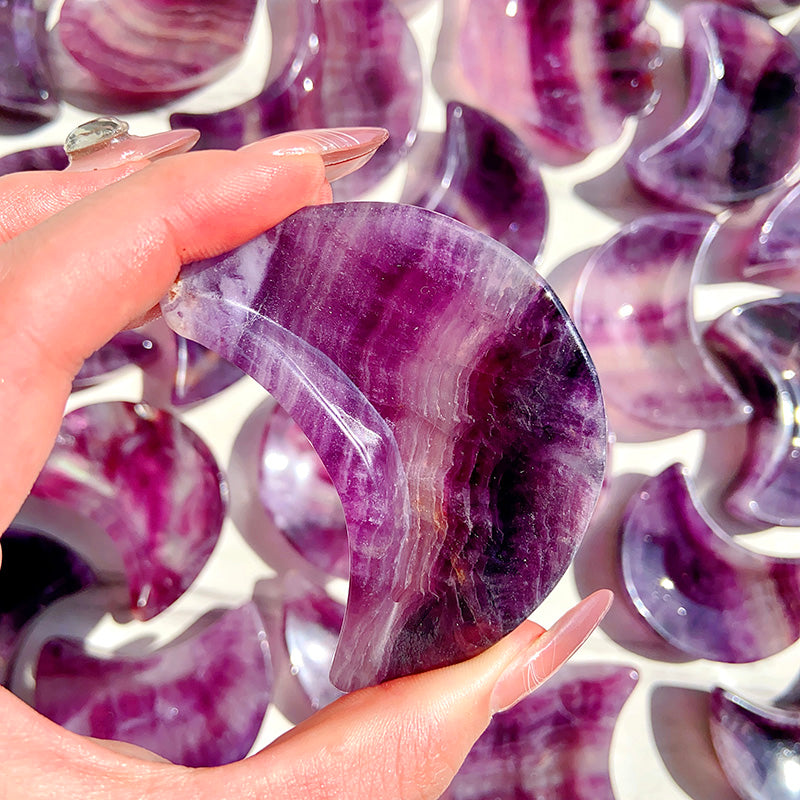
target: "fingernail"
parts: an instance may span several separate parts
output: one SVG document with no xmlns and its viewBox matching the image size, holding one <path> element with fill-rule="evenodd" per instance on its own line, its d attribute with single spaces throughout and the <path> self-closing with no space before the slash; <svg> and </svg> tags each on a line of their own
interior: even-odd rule
<svg viewBox="0 0 800 800">
<path fill-rule="evenodd" d="M 166 156 L 187 152 L 199 140 L 200 132 L 193 129 L 177 129 L 146 136 L 136 136 L 129 133 L 127 123 L 114 117 L 99 117 L 79 126 L 68 134 L 64 148 L 70 160 L 67 171 L 88 171 L 119 166 L 127 162 L 145 160 L 153 161 Z"/>
<path fill-rule="evenodd" d="M 387 139 L 389 135 L 387 129 L 376 127 L 353 127 L 351 128 L 335 128 L 292 131 L 276 135 L 242 149 L 255 146 L 263 147 L 269 145 L 271 153 L 277 155 L 295 155 L 313 153 L 321 156 L 325 167 L 325 176 L 329 183 L 353 172 L 368 162 L 377 150 Z"/>
<path fill-rule="evenodd" d="M 490 705 L 492 714 L 509 709 L 540 686 L 560 668 L 577 650 L 595 629 L 609 609 L 613 600 L 613 593 L 605 588 L 590 595 L 569 611 L 535 641 L 527 650 L 518 656 L 500 675 L 491 694 Z"/>
</svg>

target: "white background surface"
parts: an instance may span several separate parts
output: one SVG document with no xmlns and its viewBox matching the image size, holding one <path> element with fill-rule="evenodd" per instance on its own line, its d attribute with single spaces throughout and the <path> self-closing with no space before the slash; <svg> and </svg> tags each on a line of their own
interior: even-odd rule
<svg viewBox="0 0 800 800">
<path fill-rule="evenodd" d="M 679 800 L 688 796 L 673 777 L 657 744 L 651 719 L 652 691 L 662 685 L 707 690 L 718 683 L 755 699 L 769 699 L 794 680 L 800 663 L 800 644 L 754 665 L 728 665 L 697 661 L 676 664 L 652 660 L 625 649 L 600 630 L 577 655 L 575 661 L 599 660 L 636 666 L 641 680 L 620 716 L 614 739 L 611 768 L 618 800 Z M 228 519 L 219 545 L 192 589 L 154 622 L 119 626 L 106 617 L 91 631 L 90 642 L 102 650 L 143 637 L 152 637 L 154 646 L 169 639 L 206 610 L 223 605 L 236 605 L 249 599 L 252 584 L 273 571 L 251 550 Z M 575 167 L 542 169 L 550 200 L 550 222 L 540 269 L 546 274 L 570 255 L 603 241 L 620 227 L 614 218 L 587 204 L 572 191 L 575 185 L 603 173 L 624 151 L 633 129 L 631 124 L 619 144 L 595 153 Z M 268 68 L 269 33 L 261 11 L 242 65 L 219 83 L 155 112 L 127 115 L 133 133 L 141 135 L 166 129 L 171 110 L 213 110 L 230 106 L 257 93 Z M 247 378 L 211 400 L 184 414 L 184 420 L 207 440 L 223 468 L 228 464 L 231 447 L 242 422 L 265 397 L 262 389 Z M 671 716 L 660 716 L 661 728 L 680 733 L 674 754 L 689 772 L 678 779 L 696 800 L 728 800 L 734 796 L 725 786 L 712 760 L 695 775 L 697 756 L 709 750 L 701 719 L 689 719 L 679 703 L 668 703 Z M 654 475 L 677 459 L 694 468 L 702 454 L 704 435 L 696 432 L 648 445 L 616 445 L 612 462 L 615 475 L 632 471 Z M 67 132 L 94 114 L 65 106 L 58 120 L 24 136 L 0 136 L 0 153 L 63 141 Z M 106 384 L 80 393 L 71 400 L 69 408 L 106 399 L 140 400 L 141 380 L 135 369 Z M 413 18 L 411 26 L 420 47 L 426 77 L 430 74 L 440 18 L 439 0 L 435 0 Z M 741 287 L 702 289 L 697 294 L 698 315 L 705 319 L 759 292 Z M 580 598 L 571 569 L 533 617 L 547 626 Z M 749 540 L 766 552 L 800 553 L 800 534 L 784 530 L 741 540 L 746 546 Z M 679 46 L 682 32 L 674 11 L 653 1 L 649 18 L 661 31 L 664 44 Z M 420 130 L 443 130 L 444 105 L 427 84 Z M 403 164 L 377 189 L 369 194 L 369 199 L 397 200 L 405 176 Z M 289 725 L 273 707 L 268 714 L 254 750 L 259 749 Z M 333 591 L 341 596 L 344 587 L 334 584 Z M 37 638 L 50 627 L 43 625 Z"/>
</svg>

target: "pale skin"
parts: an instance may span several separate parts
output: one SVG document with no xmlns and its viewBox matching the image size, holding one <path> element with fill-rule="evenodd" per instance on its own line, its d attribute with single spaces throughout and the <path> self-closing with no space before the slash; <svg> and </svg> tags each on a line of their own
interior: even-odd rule
<svg viewBox="0 0 800 800">
<path fill-rule="evenodd" d="M 319 155 L 277 156 L 256 144 L 238 152 L 198 152 L 92 172 L 17 174 L 0 179 L 0 421 L 4 450 L 0 465 L 0 532 L 6 528 L 22 504 L 56 437 L 72 379 L 84 359 L 113 335 L 148 314 L 175 279 L 182 264 L 228 250 L 273 225 L 302 206 L 328 202 L 331 196 Z M 544 629 L 529 620 L 488 651 L 461 664 L 355 692 L 327 707 L 256 755 L 232 765 L 209 769 L 190 769 L 172 765 L 132 746 L 99 742 L 67 732 L 40 715 L 0 688 L 0 800 L 155 798 L 203 800 L 274 798 L 278 797 L 421 800 L 440 797 L 472 745 L 491 720 L 491 692 L 500 674 L 541 635 Z"/>
</svg>

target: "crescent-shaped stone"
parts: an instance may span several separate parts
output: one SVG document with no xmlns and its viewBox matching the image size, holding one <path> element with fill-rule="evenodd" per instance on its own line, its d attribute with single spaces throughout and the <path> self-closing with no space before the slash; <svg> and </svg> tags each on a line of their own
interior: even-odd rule
<svg viewBox="0 0 800 800">
<path fill-rule="evenodd" d="M 177 332 L 219 352 L 267 388 L 300 425 L 320 455 L 343 502 L 350 546 L 350 595 L 332 675 L 334 685 L 345 691 L 463 659 L 489 646 L 527 617 L 563 574 L 587 526 L 602 481 L 606 446 L 605 416 L 594 369 L 571 321 L 550 288 L 529 264 L 493 240 L 449 218 L 416 207 L 392 204 L 346 203 L 304 209 L 231 253 L 186 267 L 162 306 L 166 321 Z"/>
</svg>

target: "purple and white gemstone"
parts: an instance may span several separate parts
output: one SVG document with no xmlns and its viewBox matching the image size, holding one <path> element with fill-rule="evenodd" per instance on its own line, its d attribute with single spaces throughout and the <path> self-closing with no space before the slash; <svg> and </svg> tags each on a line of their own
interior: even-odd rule
<svg viewBox="0 0 800 800">
<path fill-rule="evenodd" d="M 442 800 L 594 800 L 616 800 L 609 774 L 611 740 L 619 713 L 638 681 L 638 673 L 633 668 L 609 664 L 582 663 L 566 665 L 542 687 L 509 710 L 493 717 L 487 729 L 470 751 Z"/>
<path fill-rule="evenodd" d="M 735 693 L 716 687 L 711 694 L 710 725 L 713 745 L 726 776 L 742 800 L 796 800 L 800 795 L 797 776 L 800 772 L 800 709 L 774 706 L 763 706 L 745 699 Z"/>
<path fill-rule="evenodd" d="M 719 226 L 711 216 L 694 214 L 664 214 L 641 218 L 627 226 L 592 255 L 582 273 L 575 295 L 574 318 L 594 360 L 615 430 L 622 436 L 626 424 L 616 425 L 615 412 L 656 429 L 672 432 L 720 427 L 746 421 L 750 408 L 733 383 L 706 353 L 694 319 L 692 296 L 697 271 Z"/>
<path fill-rule="evenodd" d="M 725 507 L 732 515 L 749 522 L 759 522 L 771 525 L 800 526 L 800 295 L 784 295 L 779 298 L 759 301 L 736 307 L 715 321 L 705 334 L 705 340 L 712 352 L 720 358 L 738 382 L 739 388 L 755 410 L 748 427 L 747 455 L 725 496 Z"/>
<path fill-rule="evenodd" d="M 129 583 L 132 612 L 141 619 L 150 619 L 179 598 L 198 575 L 216 544 L 225 514 L 227 487 L 211 452 L 198 436 L 171 414 L 142 404 L 107 402 L 82 407 L 65 416 L 54 447 L 31 492 L 32 496 L 73 509 L 104 529 L 121 554 Z"/>
<path fill-rule="evenodd" d="M 582 158 L 597 148 L 618 140 L 626 118 L 646 114 L 654 101 L 653 72 L 659 61 L 660 44 L 657 32 L 644 21 L 647 3 L 642 0 L 622 0 L 612 3 L 595 0 L 524 0 L 512 3 L 487 3 L 482 0 L 447 0 L 432 74 L 437 91 L 445 99 L 466 103 L 486 111 L 510 127 L 544 160 L 557 162 Z"/>
<path fill-rule="evenodd" d="M 273 37 L 273 53 L 264 89 L 255 97 L 235 107 L 211 114 L 174 113 L 170 119 L 172 127 L 191 127 L 201 130 L 200 148 L 234 148 L 268 135 L 296 129 L 363 126 L 380 126 L 389 130 L 389 138 L 365 167 L 337 182 L 336 193 L 341 200 L 357 196 L 385 176 L 406 154 L 415 137 L 422 97 L 422 70 L 417 47 L 402 15 L 390 0 L 269 0 L 268 6 Z"/>
<path fill-rule="evenodd" d="M 493 240 L 445 216 L 411 206 L 347 202 L 304 209 L 231 253 L 185 267 L 162 307 L 168 325 L 222 354 L 261 383 L 302 427 L 322 459 L 343 502 L 350 547 L 350 598 L 331 679 L 345 691 L 464 659 L 486 648 L 526 618 L 563 574 L 588 524 L 603 478 L 606 444 L 605 416 L 596 375 L 577 332 L 550 288 L 529 264 Z"/>
<path fill-rule="evenodd" d="M 412 151 L 408 176 L 401 200 L 448 215 L 495 238 L 532 263 L 536 263 L 543 243 L 548 218 L 548 203 L 539 168 L 530 151 L 516 134 L 488 114 L 464 104 L 449 103 L 447 107 L 447 129 L 437 140 L 437 146 L 427 145 L 425 157 L 416 158 L 422 142 Z"/>
<path fill-rule="evenodd" d="M 621 565 L 626 588 L 639 614 L 666 640 L 690 656 L 731 663 L 753 662 L 781 651 L 800 638 L 800 559 L 770 557 L 747 549 L 738 544 L 709 517 L 696 498 L 684 468 L 676 464 L 648 479 L 628 504 L 621 525 Z"/>
<path fill-rule="evenodd" d="M 625 157 L 630 176 L 646 191 L 667 202 L 716 213 L 729 205 L 748 201 L 796 179 L 800 158 L 800 56 L 788 38 L 781 35 L 765 18 L 717 3 L 704 2 L 687 5 L 683 13 L 685 34 L 684 53 L 689 73 L 689 94 L 683 118 L 667 131 L 640 126 L 636 141 Z"/>
<path fill-rule="evenodd" d="M 262 620 L 253 602 L 227 612 L 198 633 L 148 655 L 101 658 L 89 653 L 80 642 L 70 639 L 51 639 L 44 644 L 35 669 L 35 709 L 74 733 L 136 744 L 178 764 L 195 767 L 211 767 L 236 761 L 246 756 L 255 740 L 271 698 L 273 678 L 269 649 Z"/>
</svg>

